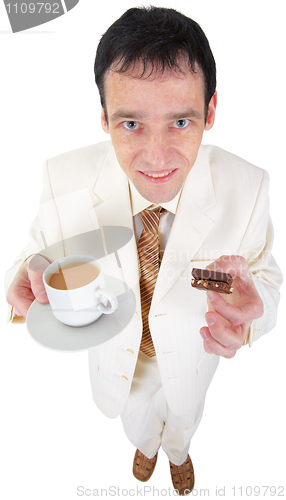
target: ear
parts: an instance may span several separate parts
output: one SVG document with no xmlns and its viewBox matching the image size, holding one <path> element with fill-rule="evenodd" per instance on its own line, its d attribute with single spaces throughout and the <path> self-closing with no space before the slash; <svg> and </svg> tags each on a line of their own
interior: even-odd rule
<svg viewBox="0 0 286 500">
<path fill-rule="evenodd" d="M 109 128 L 108 123 L 105 112 L 102 106 L 101 111 L 101 124 L 102 128 L 104 131 L 105 132 L 109 134 Z"/>
<path fill-rule="evenodd" d="M 209 130 L 213 127 L 215 119 L 216 108 L 217 104 L 217 92 L 215 92 L 209 103 L 208 110 L 208 114 L 206 123 L 205 128 L 205 130 Z"/>
</svg>

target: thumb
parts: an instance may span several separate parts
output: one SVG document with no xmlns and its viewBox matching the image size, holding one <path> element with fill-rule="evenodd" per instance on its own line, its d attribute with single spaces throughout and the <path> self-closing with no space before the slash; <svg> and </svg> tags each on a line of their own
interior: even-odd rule
<svg viewBox="0 0 286 500">
<path fill-rule="evenodd" d="M 31 285 L 31 289 L 35 297 L 39 302 L 44 304 L 49 302 L 48 299 L 43 281 L 43 273 L 33 271 L 30 269 L 28 269 L 28 275 Z"/>
</svg>

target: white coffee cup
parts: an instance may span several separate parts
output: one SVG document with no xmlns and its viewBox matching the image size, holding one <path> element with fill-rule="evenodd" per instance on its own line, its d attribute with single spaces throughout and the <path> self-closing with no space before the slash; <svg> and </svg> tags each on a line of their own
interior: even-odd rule
<svg viewBox="0 0 286 500">
<path fill-rule="evenodd" d="M 43 281 L 52 311 L 55 317 L 61 322 L 67 325 L 76 327 L 88 325 L 95 321 L 103 314 L 111 314 L 118 308 L 118 300 L 113 292 L 105 289 L 105 280 L 100 263 L 91 256 L 85 255 L 72 255 L 58 260 L 49 265 L 44 272 L 43 277 Z M 90 282 L 71 289 L 61 289 L 50 286 L 51 277 L 57 273 L 60 273 L 63 267 L 65 272 L 66 267 L 75 264 L 79 266 L 87 263 L 93 264 L 98 271 L 98 275 Z M 107 305 L 108 301 L 110 305 Z"/>
</svg>

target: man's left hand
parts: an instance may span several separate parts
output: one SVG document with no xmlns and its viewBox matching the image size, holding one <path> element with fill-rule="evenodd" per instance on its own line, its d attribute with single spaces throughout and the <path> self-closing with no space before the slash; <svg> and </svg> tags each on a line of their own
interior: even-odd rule
<svg viewBox="0 0 286 500">
<path fill-rule="evenodd" d="M 248 335 L 249 329 L 253 320 L 263 316 L 263 303 L 258 293 L 252 280 L 247 262 L 242 256 L 231 255 L 233 256 L 223 256 L 218 259 L 207 267 L 206 269 L 214 270 L 231 274 L 234 278 L 232 283 L 233 291 L 231 294 L 220 294 L 216 292 L 207 292 L 209 306 L 209 310 L 205 316 L 208 326 L 202 327 L 200 333 L 204 341 L 204 348 L 207 353 L 219 355 L 227 358 L 231 358 L 235 355 L 237 350 L 243 345 Z"/>
</svg>

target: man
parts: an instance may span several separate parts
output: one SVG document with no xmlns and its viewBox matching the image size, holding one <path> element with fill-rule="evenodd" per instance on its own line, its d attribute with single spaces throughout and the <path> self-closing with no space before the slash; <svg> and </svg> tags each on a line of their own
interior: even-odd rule
<svg viewBox="0 0 286 500">
<path fill-rule="evenodd" d="M 111 137 L 111 141 L 61 155 L 48 161 L 44 168 L 44 187 L 38 216 L 31 228 L 31 241 L 7 275 L 8 301 L 12 308 L 10 318 L 25 317 L 33 299 L 47 302 L 41 275 L 29 266 L 29 256 L 42 251 L 45 240 L 50 244 L 58 242 L 59 256 L 68 253 L 64 243 L 69 237 L 107 226 L 125 226 L 133 230 L 133 239 L 117 251 L 121 269 L 114 255 L 102 260 L 106 271 L 115 268 L 133 290 L 137 301 L 136 313 L 127 327 L 111 341 L 89 351 L 89 362 L 93 397 L 100 410 L 112 419 L 120 414 L 126 435 L 136 448 L 132 472 L 140 481 L 147 481 L 153 473 L 160 445 L 168 455 L 174 488 L 183 496 L 194 488 L 194 470 L 188 453 L 191 440 L 202 415 L 206 392 L 222 355 L 231 359 L 242 345 L 250 344 L 275 326 L 281 274 L 271 254 L 273 233 L 268 211 L 268 176 L 266 172 L 216 147 L 200 146 L 204 131 L 210 130 L 214 123 L 217 102 L 215 62 L 205 35 L 195 22 L 172 9 L 142 8 L 129 10 L 106 31 L 99 44 L 95 64 L 95 74 L 102 105 L 101 126 Z M 220 270 L 233 274 L 233 293 L 228 296 L 195 290 L 189 286 L 192 267 Z M 162 387 L 166 402 L 165 421 L 156 413 L 156 398 Z"/>
</svg>

